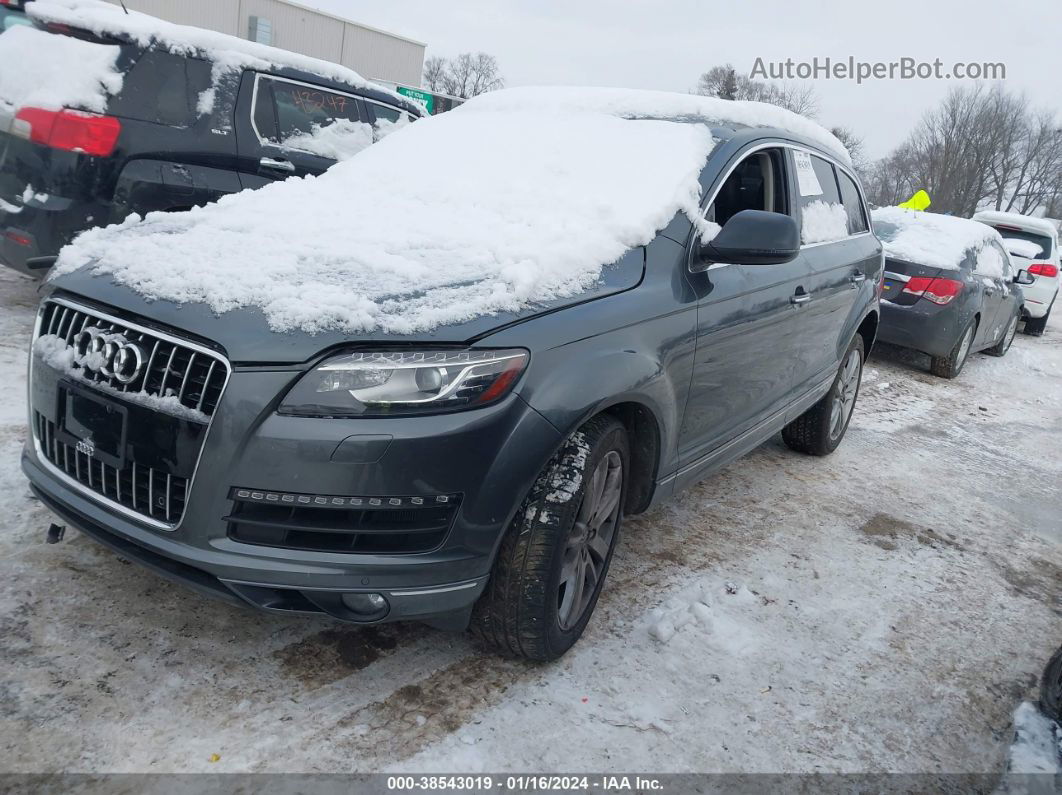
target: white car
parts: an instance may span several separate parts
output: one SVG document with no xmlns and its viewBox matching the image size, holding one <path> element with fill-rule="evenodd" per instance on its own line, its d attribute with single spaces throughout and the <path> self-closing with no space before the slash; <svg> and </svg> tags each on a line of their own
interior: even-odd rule
<svg viewBox="0 0 1062 795">
<path fill-rule="evenodd" d="M 1059 290 L 1060 253 L 1057 227 L 1053 221 L 1012 213 L 993 211 L 981 211 L 974 214 L 973 219 L 995 228 L 1004 239 L 1005 246 L 1010 253 L 1016 270 L 1025 270 L 1034 277 L 1033 283 L 1023 286 L 1025 301 L 1023 315 L 1025 319 L 1024 332 L 1038 337 L 1043 334 L 1052 308 Z"/>
</svg>

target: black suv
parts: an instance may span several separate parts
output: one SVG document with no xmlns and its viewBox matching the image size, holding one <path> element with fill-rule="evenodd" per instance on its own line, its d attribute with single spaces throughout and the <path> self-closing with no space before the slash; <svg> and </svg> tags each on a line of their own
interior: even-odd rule
<svg viewBox="0 0 1062 795">
<path fill-rule="evenodd" d="M 796 451 L 820 456 L 834 451 L 846 433 L 878 322 L 883 255 L 853 171 L 817 137 L 783 129 L 715 126 L 682 110 L 699 99 L 651 95 L 645 116 L 590 120 L 580 103 L 574 119 L 537 109 L 513 89 L 417 124 L 311 182 L 293 182 L 197 210 L 194 217 L 159 216 L 124 229 L 103 230 L 65 250 L 44 289 L 31 362 L 29 401 L 32 431 L 21 462 L 35 492 L 57 515 L 124 555 L 207 594 L 277 612 L 325 615 L 357 623 L 416 619 L 438 626 L 467 627 L 504 653 L 550 660 L 579 638 L 596 604 L 625 514 L 639 514 L 778 434 Z M 468 310 L 467 296 L 498 295 L 507 274 L 518 286 L 535 277 L 534 250 L 549 267 L 615 218 L 644 218 L 595 261 L 599 274 L 567 291 L 491 311 Z M 386 328 L 329 322 L 352 304 L 400 312 L 428 296 L 446 321 Z M 679 191 L 659 177 L 671 141 L 689 149 L 716 141 L 712 154 L 689 155 Z M 438 167 L 372 195 L 353 190 L 419 159 Z M 766 107 L 706 100 L 705 111 L 769 115 Z M 421 258 L 427 268 L 395 267 L 382 292 L 371 293 L 403 251 Z M 230 293 L 264 277 L 267 295 L 236 300 Z M 491 263 L 512 254 L 500 269 L 462 270 L 473 257 Z M 519 113 L 481 112 L 511 98 Z M 575 163 L 594 163 L 572 181 L 564 181 Z M 268 234 L 293 222 L 298 236 Z M 310 306 L 306 327 L 289 319 Z M 210 306 L 211 297 L 225 293 L 228 307 Z M 484 257 L 483 228 L 496 243 Z M 197 279 L 208 294 L 188 292 Z M 665 103 L 681 105 L 664 119 Z"/>
<path fill-rule="evenodd" d="M 65 25 L 40 25 L 54 36 L 66 35 L 103 46 L 119 45 L 116 67 L 123 77 L 121 91 L 109 97 L 105 114 L 6 105 L 0 96 L 0 263 L 24 272 L 43 274 L 61 247 L 87 228 L 119 222 L 132 213 L 187 210 L 226 195 L 291 176 L 321 173 L 335 163 L 328 150 L 309 151 L 288 143 L 291 138 L 304 140 L 335 121 L 361 123 L 373 125 L 421 116 L 420 106 L 384 89 L 352 85 L 303 70 L 283 67 L 226 71 L 212 81 L 213 64 L 205 52 L 199 57 L 177 54 L 162 45 L 143 47 L 122 37 L 103 37 Z M 205 92 L 214 100 L 206 113 L 200 109 Z"/>
</svg>

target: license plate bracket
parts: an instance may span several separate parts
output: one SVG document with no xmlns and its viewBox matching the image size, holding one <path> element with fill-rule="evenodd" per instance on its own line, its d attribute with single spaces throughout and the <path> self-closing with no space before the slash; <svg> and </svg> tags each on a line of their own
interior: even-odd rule
<svg viewBox="0 0 1062 795">
<path fill-rule="evenodd" d="M 57 439 L 87 455 L 119 470 L 124 469 L 128 432 L 128 408 L 74 383 L 62 380 L 59 384 L 56 418 Z"/>
</svg>

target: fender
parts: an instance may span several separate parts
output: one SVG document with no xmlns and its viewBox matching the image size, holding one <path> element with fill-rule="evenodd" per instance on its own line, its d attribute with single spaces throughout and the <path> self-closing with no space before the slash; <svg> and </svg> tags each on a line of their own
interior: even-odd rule
<svg viewBox="0 0 1062 795">
<path fill-rule="evenodd" d="M 238 175 L 230 170 L 163 160 L 139 158 L 126 163 L 119 175 L 113 199 L 112 222 L 119 222 L 132 213 L 143 214 L 154 211 L 169 211 L 207 204 L 227 194 L 242 190 Z"/>
</svg>

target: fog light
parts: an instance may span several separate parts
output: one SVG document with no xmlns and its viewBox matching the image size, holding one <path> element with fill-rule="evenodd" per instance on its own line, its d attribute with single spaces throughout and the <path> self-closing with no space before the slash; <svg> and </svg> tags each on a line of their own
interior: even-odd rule
<svg viewBox="0 0 1062 795">
<path fill-rule="evenodd" d="M 341 598 L 342 603 L 361 620 L 376 620 L 385 617 L 389 611 L 389 604 L 383 595 L 376 593 L 344 593 Z"/>
</svg>

